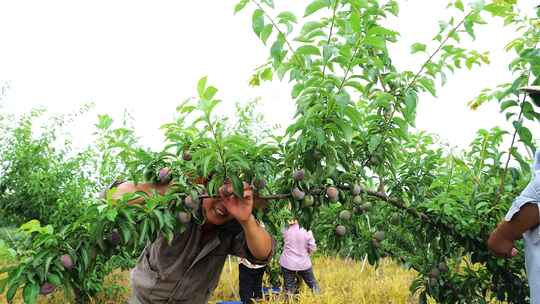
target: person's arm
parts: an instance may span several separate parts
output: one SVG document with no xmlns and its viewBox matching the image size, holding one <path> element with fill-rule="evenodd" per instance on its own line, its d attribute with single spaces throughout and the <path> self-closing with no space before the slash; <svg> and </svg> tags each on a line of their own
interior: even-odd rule
<svg viewBox="0 0 540 304">
<path fill-rule="evenodd" d="M 168 189 L 169 185 L 161 185 L 150 183 L 140 183 L 136 184 L 131 182 L 125 182 L 120 184 L 116 187 L 116 191 L 113 193 L 112 198 L 115 199 L 120 199 L 126 194 L 130 193 L 134 193 L 140 191 L 144 192 L 149 195 L 153 195 L 152 194 L 154 190 L 161 195 L 165 194 Z M 140 204 L 144 202 L 144 197 L 139 197 L 130 201 L 129 200 L 129 204 Z"/>
<path fill-rule="evenodd" d="M 317 247 L 316 244 L 312 231 L 307 231 L 308 235 L 307 250 L 309 254 L 311 254 L 316 251 Z"/>
<path fill-rule="evenodd" d="M 523 233 L 535 227 L 540 223 L 540 219 L 538 207 L 536 203 L 527 203 L 520 208 L 519 212 L 516 213 L 510 221 L 502 221 L 492 233 L 491 233 L 487 242 L 488 248 L 497 255 L 503 257 L 512 257 L 518 254 L 514 245 L 514 241 L 522 238 Z"/>
<path fill-rule="evenodd" d="M 246 242 L 249 250 L 253 257 L 258 260 L 269 260 L 272 253 L 273 243 L 273 239 L 265 229 L 260 226 L 252 214 L 252 211 L 254 203 L 252 189 L 244 182 L 244 198 L 237 198 L 233 193 L 232 184 L 226 184 L 225 186 L 227 191 L 220 190 L 220 194 L 223 198 L 225 206 L 230 214 L 239 222 L 243 229 Z M 225 195 L 225 193 L 229 193 L 229 195 Z"/>
<path fill-rule="evenodd" d="M 247 245 L 253 257 L 259 260 L 268 260 L 272 251 L 272 239 L 268 232 L 263 228 L 259 226 L 252 214 L 248 220 L 241 222 L 239 221 L 243 229 Z"/>
</svg>

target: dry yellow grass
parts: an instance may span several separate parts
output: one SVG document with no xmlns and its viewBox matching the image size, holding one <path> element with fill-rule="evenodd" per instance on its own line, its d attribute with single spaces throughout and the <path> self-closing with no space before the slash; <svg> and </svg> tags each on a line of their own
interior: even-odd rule
<svg viewBox="0 0 540 304">
<path fill-rule="evenodd" d="M 332 257 L 319 257 L 314 259 L 314 268 L 316 276 L 322 289 L 322 295 L 312 295 L 307 288 L 302 289 L 297 304 L 311 304 L 326 303 L 330 304 L 347 303 L 385 304 L 392 303 L 414 303 L 418 301 L 410 296 L 408 288 L 415 275 L 413 271 L 405 270 L 389 260 L 383 260 L 378 270 L 366 263 L 363 268 L 361 262 L 348 261 Z M 114 272 L 106 280 L 105 287 L 107 291 L 102 293 L 95 299 L 94 303 L 125 303 L 129 295 L 129 272 Z M 238 300 L 238 268 L 234 258 L 226 264 L 220 283 L 210 303 L 216 303 L 221 300 Z M 38 303 L 52 303 L 56 304 L 67 303 L 62 292 L 57 292 L 48 297 L 41 297 Z M 266 304 L 273 303 L 286 303 L 277 296 L 260 303 Z M 15 303 L 23 303 L 21 295 L 17 295 Z M 0 303 L 5 303 L 5 298 L 3 294 L 0 299 Z"/>
<path fill-rule="evenodd" d="M 332 257 L 319 257 L 314 260 L 314 271 L 323 292 L 319 295 L 313 295 L 307 287 L 303 288 L 296 303 L 305 304 L 326 303 L 330 304 L 347 303 L 368 303 L 372 304 L 393 303 L 418 303 L 417 299 L 411 297 L 408 289 L 415 276 L 414 272 L 403 269 L 389 260 L 383 260 L 377 270 L 366 263 L 362 268 L 362 262 L 348 261 Z M 220 284 L 214 293 L 213 300 L 228 299 L 237 299 L 238 273 L 237 265 L 232 262 L 232 267 L 226 266 Z M 267 301 L 259 302 L 264 304 L 275 303 L 285 303 L 281 298 L 275 297 Z"/>
</svg>

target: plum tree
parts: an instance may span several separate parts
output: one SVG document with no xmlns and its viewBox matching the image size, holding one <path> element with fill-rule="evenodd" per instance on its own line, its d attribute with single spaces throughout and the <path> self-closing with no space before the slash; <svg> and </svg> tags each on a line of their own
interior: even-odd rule
<svg viewBox="0 0 540 304">
<path fill-rule="evenodd" d="M 234 126 L 214 112 L 220 101 L 215 98 L 217 91 L 204 76 L 197 85 L 197 97 L 177 106 L 178 119 L 163 126 L 167 142 L 163 151 L 155 152 L 136 147 L 124 129 L 107 137 L 117 147 L 122 147 L 115 156 L 122 159 L 124 176 L 137 180 L 162 181 L 160 168 L 171 168 L 170 190 L 163 195 L 134 194 L 131 198 L 145 198 L 141 206 L 128 205 L 129 196 L 116 201 L 108 191 L 101 200 L 86 205 L 57 227 L 24 225 L 30 237 L 20 248 L 20 263 L 8 272 L 7 294 L 14 295 L 20 286 L 32 294 L 46 283 L 68 289 L 86 299 L 98 292 L 106 271 L 102 268 L 113 255 L 139 252 L 145 244 L 162 235 L 169 241 L 190 222 L 203 223 L 197 212 L 201 198 L 244 194 L 244 181 L 251 181 L 257 195 L 269 201 L 262 212 L 254 211 L 277 236 L 285 221 L 284 210 L 290 212 L 314 233 L 324 253 L 366 260 L 375 265 L 385 255 L 418 273 L 410 288 L 424 304 L 431 298 L 441 303 L 488 302 L 488 297 L 519 304 L 528 296 L 523 262 L 518 260 L 498 260 L 487 252 L 486 234 L 503 215 L 509 203 L 527 183 L 531 173 L 528 157 L 520 150 L 535 151 L 533 136 L 524 123 L 540 117 L 530 101 L 516 89 L 538 80 L 538 57 L 536 42 L 540 40 L 537 17 L 522 15 L 513 1 L 496 1 L 466 5 L 461 1 L 450 1 L 448 19 L 440 23 L 432 45 L 416 42 L 410 48 L 414 56 L 425 56 L 425 61 L 414 71 L 396 66 L 387 46 L 401 38 L 387 18 L 400 13 L 397 1 L 333 1 L 314 1 L 305 8 L 303 24 L 292 12 L 271 13 L 274 1 L 240 1 L 236 11 L 252 6 L 253 31 L 270 48 L 269 59 L 255 71 L 253 84 L 276 77 L 290 81 L 297 114 L 282 135 L 252 127 L 253 116 L 240 111 L 238 124 Z M 483 92 L 469 104 L 474 109 L 489 101 L 499 102 L 511 129 L 480 130 L 470 146 L 460 153 L 450 150 L 433 135 L 415 130 L 416 108 L 424 94 L 436 95 L 436 83 L 445 81 L 451 72 L 487 63 L 488 55 L 462 44 L 464 34 L 475 38 L 475 25 L 491 22 L 490 15 L 520 29 L 519 37 L 506 46 L 518 56 L 510 65 L 513 81 Z M 17 184 L 0 180 L 5 206 L 26 201 L 38 195 L 11 196 L 23 179 L 17 177 Z M 77 263 L 76 272 L 46 261 L 53 261 L 68 251 Z M 115 228 L 124 245 L 112 248 L 107 240 Z M 225 182 L 232 183 L 232 190 L 218 191 Z M 509 146 L 504 146 L 507 136 L 514 136 Z M 441 266 L 442 260 L 451 262 L 452 267 Z M 16 177 L 9 166 L 8 176 Z"/>
</svg>

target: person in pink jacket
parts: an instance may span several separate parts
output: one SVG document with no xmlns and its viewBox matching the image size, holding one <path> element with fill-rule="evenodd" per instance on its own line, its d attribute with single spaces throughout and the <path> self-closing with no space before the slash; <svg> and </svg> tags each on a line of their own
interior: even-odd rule
<svg viewBox="0 0 540 304">
<path fill-rule="evenodd" d="M 316 245 L 315 240 L 311 231 L 307 231 L 300 227 L 296 218 L 289 221 L 289 227 L 283 231 L 283 236 L 284 242 L 283 251 L 280 258 L 280 265 L 282 270 L 284 281 L 284 288 L 287 295 L 289 296 L 297 293 L 298 289 L 299 278 L 301 278 L 312 290 L 316 294 L 320 293 L 320 289 L 314 275 L 310 256 L 316 249 Z"/>
</svg>

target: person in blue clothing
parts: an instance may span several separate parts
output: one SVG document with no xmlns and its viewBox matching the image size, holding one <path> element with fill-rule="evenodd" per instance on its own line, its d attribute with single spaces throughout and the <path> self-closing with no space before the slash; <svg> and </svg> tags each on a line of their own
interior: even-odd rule
<svg viewBox="0 0 540 304">
<path fill-rule="evenodd" d="M 501 257 L 510 258 L 517 257 L 519 253 L 514 244 L 515 241 L 523 238 L 525 247 L 524 246 L 525 264 L 529 283 L 530 293 L 530 303 L 540 304 L 540 217 L 538 204 L 540 204 L 540 151 L 537 151 L 533 163 L 532 170 L 532 177 L 530 182 L 517 198 L 513 202 L 508 212 L 503 220 L 490 235 L 487 243 L 490 250 L 495 254 Z M 540 94 L 540 87 L 528 87 L 521 89 L 530 94 L 532 99 Z"/>
</svg>

